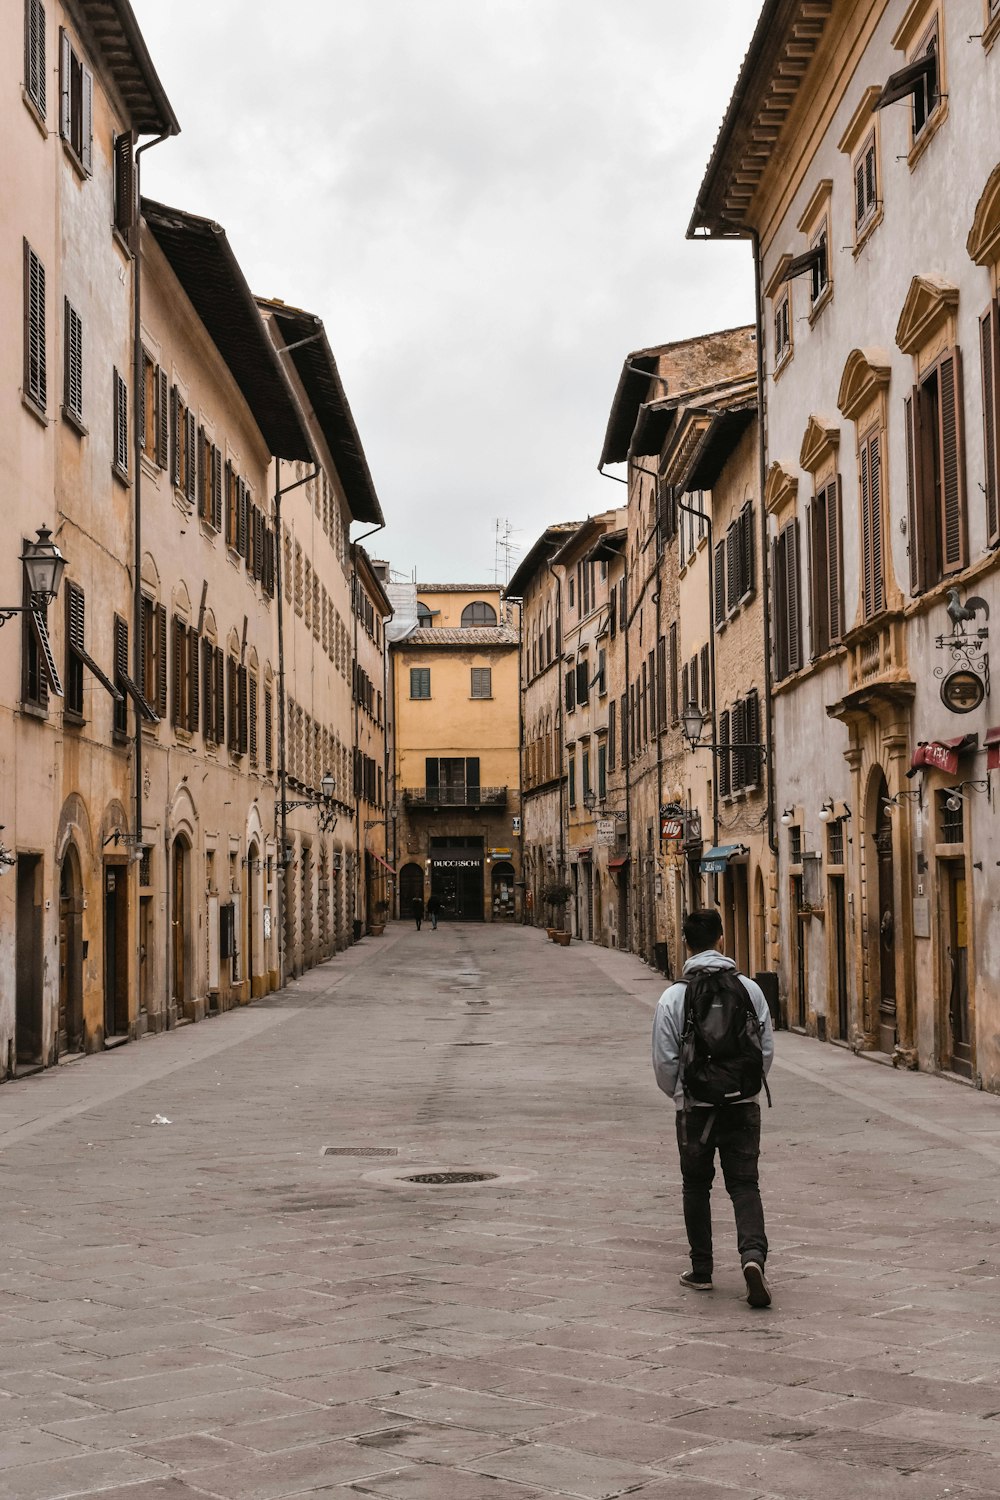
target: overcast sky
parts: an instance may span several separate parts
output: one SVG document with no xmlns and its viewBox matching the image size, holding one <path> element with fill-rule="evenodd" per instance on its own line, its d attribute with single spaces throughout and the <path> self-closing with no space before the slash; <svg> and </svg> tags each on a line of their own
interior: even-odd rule
<svg viewBox="0 0 1000 1500">
<path fill-rule="evenodd" d="M 596 472 L 605 426 L 624 355 L 632 349 L 752 320 L 750 247 L 688 244 L 683 232 L 760 6 L 749 0 L 458 0 L 132 0 L 152 56 L 183 132 L 144 157 L 143 192 L 221 222 L 253 288 L 320 314 L 334 349 L 389 526 L 369 543 L 373 553 L 426 581 L 485 581 L 494 577 L 496 519 L 509 519 L 519 557 L 545 525 L 619 505 L 624 491 Z"/>
</svg>

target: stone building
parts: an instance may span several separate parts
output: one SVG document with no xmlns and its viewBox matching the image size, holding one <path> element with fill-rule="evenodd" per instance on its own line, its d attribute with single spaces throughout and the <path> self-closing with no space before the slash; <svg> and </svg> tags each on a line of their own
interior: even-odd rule
<svg viewBox="0 0 1000 1500">
<path fill-rule="evenodd" d="M 989 639 L 1000 604 L 998 477 L 998 272 L 1000 268 L 1000 99 L 997 7 L 988 0 L 869 0 L 855 7 L 813 0 L 767 0 L 698 195 L 688 234 L 752 240 L 765 368 L 762 396 L 773 654 L 776 805 L 780 811 L 781 972 L 791 1024 L 922 1067 L 960 1073 L 1000 1090 L 1000 928 L 995 813 L 988 777 L 1000 758 L 1000 732 L 989 694 Z"/>
<path fill-rule="evenodd" d="M 504 596 L 520 605 L 521 631 L 520 684 L 522 820 L 520 839 L 524 875 L 524 921 L 545 927 L 563 915 L 551 909 L 543 897 L 547 888 L 567 883 L 566 834 L 566 774 L 563 750 L 564 697 L 562 688 L 563 578 L 550 561 L 563 542 L 575 531 L 578 523 L 560 523 L 546 528 L 527 553 L 508 583 Z"/>
<path fill-rule="evenodd" d="M 591 552 L 605 534 L 620 528 L 625 522 L 625 511 L 611 511 L 585 521 L 567 537 L 550 562 L 560 576 L 565 599 L 562 636 L 563 756 L 566 779 L 566 858 L 571 889 L 570 930 L 581 939 L 609 946 L 609 931 L 618 932 L 617 886 L 607 865 L 617 852 L 614 819 L 607 819 L 609 742 L 616 729 L 617 704 L 610 697 L 607 658 L 612 602 L 618 624 L 618 598 L 612 599 L 608 559 L 591 557 Z"/>
<path fill-rule="evenodd" d="M 685 910 L 703 898 L 700 864 L 706 845 L 697 803 L 686 796 L 687 758 L 680 722 L 684 694 L 701 702 L 707 627 L 707 568 L 708 526 L 704 520 L 705 500 L 680 493 L 664 477 L 664 464 L 681 407 L 698 397 L 708 397 L 754 368 L 753 329 L 743 327 L 633 352 L 626 358 L 609 417 L 600 466 L 627 464 L 628 501 L 623 610 L 625 686 L 619 705 L 626 765 L 625 794 L 628 808 L 630 932 L 632 950 L 668 974 L 683 961 L 679 924 Z M 686 597 L 697 602 L 697 615 L 681 623 L 681 574 L 688 578 Z M 713 803 L 715 778 L 710 766 L 703 791 L 709 805 Z"/>
<path fill-rule="evenodd" d="M 276 299 L 259 299 L 258 304 L 307 423 L 313 460 L 290 470 L 278 464 L 274 477 L 280 505 L 282 668 L 278 710 L 284 712 L 279 735 L 279 826 L 284 865 L 282 938 L 285 976 L 301 973 L 351 942 L 364 918 L 364 868 L 359 853 L 358 800 L 365 801 L 365 788 L 377 794 L 375 749 L 384 733 L 384 645 L 381 615 L 376 626 L 373 601 L 356 584 L 350 529 L 353 521 L 378 531 L 385 522 L 356 425 L 322 319 Z M 364 756 L 373 767 L 366 780 Z"/>
<path fill-rule="evenodd" d="M 4 205 L 0 233 L 7 334 L 0 352 L 0 477 L 10 529 L 0 565 L 0 599 L 18 610 L 29 603 L 19 553 L 47 525 L 68 564 L 61 591 L 49 608 L 7 619 L 0 676 L 0 871 L 0 1076 L 54 1062 L 66 1051 L 97 1048 L 109 1036 L 134 1034 L 146 1023 L 140 1005 L 156 1010 L 140 956 L 138 882 L 143 832 L 136 827 L 137 781 L 131 705 L 118 683 L 114 619 L 132 623 L 136 606 L 134 496 L 141 461 L 135 445 L 135 144 L 139 138 L 176 134 L 178 125 L 127 4 L 27 2 L 7 5 L 0 77 L 0 116 L 5 144 Z M 158 941 L 167 944 L 162 912 L 157 914 Z"/>
<path fill-rule="evenodd" d="M 445 920 L 512 920 L 519 914 L 520 852 L 515 831 L 521 817 L 518 667 L 519 631 L 516 606 L 506 606 L 515 619 L 506 618 L 500 585 L 416 584 L 416 628 L 392 642 L 394 701 L 396 839 L 395 850 L 399 914 L 408 917 L 414 896 L 438 896 Z"/>
<path fill-rule="evenodd" d="M 390 848 L 392 818 L 387 793 L 388 718 L 390 713 L 385 626 L 392 615 L 392 606 L 385 593 L 388 564 L 374 562 L 360 543 L 353 545 L 354 653 L 356 676 L 354 719 L 354 777 L 355 843 L 357 850 L 355 903 L 356 920 L 366 926 L 384 921 L 389 908 L 391 892 L 387 882 L 391 875 Z"/>
</svg>

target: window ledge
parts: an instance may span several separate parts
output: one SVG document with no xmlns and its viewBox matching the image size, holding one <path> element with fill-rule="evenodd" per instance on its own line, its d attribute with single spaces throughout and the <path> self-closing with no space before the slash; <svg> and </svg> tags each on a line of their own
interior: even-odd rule
<svg viewBox="0 0 1000 1500">
<path fill-rule="evenodd" d="M 860 255 L 877 227 L 882 223 L 884 217 L 883 204 L 879 199 L 876 209 L 861 226 L 856 226 L 855 233 L 855 243 L 852 254 L 855 259 Z"/>
<path fill-rule="evenodd" d="M 19 705 L 19 709 L 22 714 L 40 721 L 48 721 L 48 710 L 40 705 L 29 700 L 22 699 Z"/>
<path fill-rule="evenodd" d="M 44 411 L 32 397 L 21 388 L 21 398 L 22 404 L 41 425 L 47 428 L 49 424 L 49 420 Z"/>
<path fill-rule="evenodd" d="M 936 135 L 947 119 L 949 112 L 949 100 L 945 96 L 934 109 L 925 124 L 919 135 L 911 147 L 907 157 L 909 169 L 913 170 L 927 149 L 931 141 Z"/>
<path fill-rule="evenodd" d="M 63 712 L 63 726 L 67 728 L 80 729 L 84 727 L 88 722 L 81 713 L 67 707 Z"/>
<path fill-rule="evenodd" d="M 194 732 L 180 725 L 172 725 L 176 739 L 179 744 L 186 745 L 190 744 L 194 737 Z"/>
<path fill-rule="evenodd" d="M 793 349 L 790 344 L 783 352 L 780 357 L 776 362 L 772 374 L 772 381 L 776 381 L 792 361 L 793 355 Z"/>
<path fill-rule="evenodd" d="M 812 305 L 808 317 L 809 324 L 812 327 L 832 300 L 834 288 L 833 281 L 828 281 L 817 300 Z"/>
<path fill-rule="evenodd" d="M 147 477 L 158 482 L 162 474 L 166 471 L 143 449 L 141 452 L 140 458 L 143 474 Z"/>
<path fill-rule="evenodd" d="M 115 728 L 112 733 L 112 745 L 120 749 L 128 749 L 131 744 L 130 736 L 124 731 Z"/>
<path fill-rule="evenodd" d="M 77 434 L 82 437 L 89 437 L 89 430 L 84 423 L 81 416 L 64 404 L 60 408 L 62 417 L 67 424 L 74 429 Z"/>
<path fill-rule="evenodd" d="M 132 261 L 134 257 L 132 250 L 124 233 L 112 222 L 111 229 L 112 239 L 128 261 Z"/>
<path fill-rule="evenodd" d="M 131 489 L 131 482 L 127 472 L 118 467 L 116 464 L 112 463 L 111 468 L 112 474 L 115 479 L 124 489 Z"/>
<path fill-rule="evenodd" d="M 63 138 L 62 142 L 64 153 L 70 162 L 78 178 L 82 181 L 86 181 L 89 175 L 84 166 L 70 142 Z"/>
<path fill-rule="evenodd" d="M 22 84 L 21 93 L 22 99 L 43 139 L 47 140 L 49 134 L 45 118 L 36 102 Z"/>
</svg>

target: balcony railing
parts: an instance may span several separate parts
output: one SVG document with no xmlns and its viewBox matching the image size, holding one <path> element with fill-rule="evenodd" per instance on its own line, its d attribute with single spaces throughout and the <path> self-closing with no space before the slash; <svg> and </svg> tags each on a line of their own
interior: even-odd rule
<svg viewBox="0 0 1000 1500">
<path fill-rule="evenodd" d="M 469 785 L 415 788 L 404 788 L 403 793 L 404 805 L 418 809 L 422 808 L 433 809 L 448 807 L 477 808 L 481 807 L 500 808 L 506 806 L 508 788 Z"/>
</svg>

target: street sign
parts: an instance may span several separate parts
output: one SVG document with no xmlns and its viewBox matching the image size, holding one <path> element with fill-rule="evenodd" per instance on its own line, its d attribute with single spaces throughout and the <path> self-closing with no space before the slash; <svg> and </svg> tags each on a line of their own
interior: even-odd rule
<svg viewBox="0 0 1000 1500">
<path fill-rule="evenodd" d="M 614 818 L 597 819 L 597 842 L 601 845 L 614 845 L 616 841 L 616 824 Z"/>
<path fill-rule="evenodd" d="M 661 821 L 661 841 L 680 841 L 684 835 L 684 819 L 679 817 L 663 817 Z"/>
</svg>

